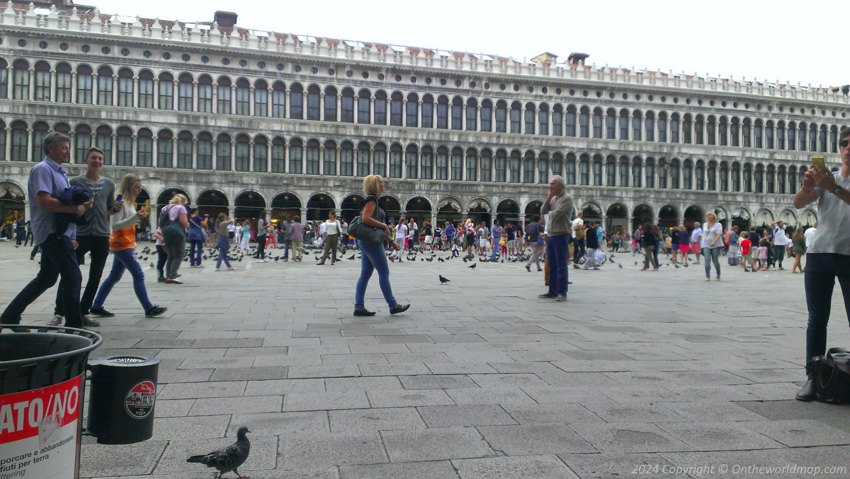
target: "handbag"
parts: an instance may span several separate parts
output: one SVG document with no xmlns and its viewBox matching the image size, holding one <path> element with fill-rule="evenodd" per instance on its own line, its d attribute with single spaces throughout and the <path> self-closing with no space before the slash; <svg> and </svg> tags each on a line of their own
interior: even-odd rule
<svg viewBox="0 0 850 479">
<path fill-rule="evenodd" d="M 850 351 L 843 348 L 830 348 L 825 356 L 816 356 L 812 358 L 812 368 L 816 389 L 816 397 L 818 401 L 834 404 L 845 404 L 850 402 Z"/>
<path fill-rule="evenodd" d="M 369 226 L 363 224 L 361 216 L 357 216 L 349 223 L 348 230 L 348 234 L 354 236 L 355 238 L 368 244 L 380 244 L 385 240 L 386 236 L 384 230 Z"/>
</svg>

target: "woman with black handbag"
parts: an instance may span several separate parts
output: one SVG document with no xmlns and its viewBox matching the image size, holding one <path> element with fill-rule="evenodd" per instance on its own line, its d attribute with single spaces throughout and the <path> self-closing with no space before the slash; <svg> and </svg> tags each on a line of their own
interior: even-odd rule
<svg viewBox="0 0 850 479">
<path fill-rule="evenodd" d="M 389 279 L 389 268 L 382 241 L 375 243 L 358 238 L 357 243 L 362 253 L 360 276 L 356 284 L 354 316 L 374 316 L 375 312 L 367 310 L 365 306 L 365 292 L 369 281 L 374 271 L 378 271 L 380 288 L 393 316 L 409 309 L 410 305 L 397 303 L 393 295 Z M 397 245 L 393 242 L 392 231 L 386 224 L 386 213 L 378 204 L 378 199 L 385 189 L 384 181 L 380 175 L 369 175 L 363 179 L 363 187 L 366 197 L 363 202 L 360 215 L 363 226 L 385 231 L 384 239 L 397 250 Z"/>
</svg>

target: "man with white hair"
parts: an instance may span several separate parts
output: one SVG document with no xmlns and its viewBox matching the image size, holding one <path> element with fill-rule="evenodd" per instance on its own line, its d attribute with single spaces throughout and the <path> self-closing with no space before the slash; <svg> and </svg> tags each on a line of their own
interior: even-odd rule
<svg viewBox="0 0 850 479">
<path fill-rule="evenodd" d="M 548 214 L 547 229 L 547 259 L 550 272 L 549 291 L 538 296 L 542 298 L 553 298 L 557 301 L 562 302 L 567 301 L 568 270 L 567 266 L 568 242 L 570 238 L 571 224 L 570 219 L 573 208 L 573 197 L 565 191 L 565 179 L 559 175 L 555 175 L 550 178 L 548 195 L 541 208 L 541 214 Z"/>
<path fill-rule="evenodd" d="M 690 241 L 691 245 L 691 251 L 693 251 L 695 255 L 695 264 L 700 264 L 701 248 L 700 246 L 702 234 L 703 231 L 699 222 L 694 222 L 694 228 L 691 233 Z"/>
</svg>

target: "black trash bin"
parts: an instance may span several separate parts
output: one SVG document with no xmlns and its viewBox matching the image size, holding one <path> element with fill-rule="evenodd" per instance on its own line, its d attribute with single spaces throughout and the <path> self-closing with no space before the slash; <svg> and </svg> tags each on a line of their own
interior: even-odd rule
<svg viewBox="0 0 850 479">
<path fill-rule="evenodd" d="M 101 336 L 93 332 L 74 328 L 0 324 L 0 476 L 28 479 L 69 479 L 78 477 L 79 456 L 87 358 L 89 353 L 102 343 Z"/>
<path fill-rule="evenodd" d="M 121 356 L 93 360 L 88 364 L 92 372 L 90 383 L 90 393 L 87 428 L 87 433 L 96 436 L 99 444 L 127 444 L 143 441 L 152 438 L 159 360 L 132 356 Z"/>
</svg>

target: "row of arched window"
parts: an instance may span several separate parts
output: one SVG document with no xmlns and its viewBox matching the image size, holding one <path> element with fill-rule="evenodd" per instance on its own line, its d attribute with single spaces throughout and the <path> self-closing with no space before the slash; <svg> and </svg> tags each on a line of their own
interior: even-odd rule
<svg viewBox="0 0 850 479">
<path fill-rule="evenodd" d="M 107 165 L 228 171 L 362 177 L 374 173 L 390 178 L 505 183 L 547 183 L 552 174 L 563 175 L 569 185 L 724 191 L 785 194 L 795 192 L 805 167 L 744 162 L 646 156 L 606 155 L 576 152 L 542 151 L 495 148 L 468 148 L 446 145 L 426 145 L 340 140 L 301 139 L 259 134 L 255 135 L 200 132 L 140 129 L 134 132 L 128 125 L 114 130 L 105 124 L 95 128 L 82 123 L 72 129 L 67 123 L 58 123 L 52 128 L 72 137 L 72 153 L 75 163 L 84 162 L 86 152 L 92 145 L 104 150 Z M 25 121 L 12 121 L 8 131 L 0 120 L 0 160 L 35 161 L 41 159 L 41 143 L 50 129 L 46 122 L 36 122 L 30 131 Z"/>
<path fill-rule="evenodd" d="M 74 68 L 62 61 L 52 67 L 47 61 L 37 61 L 31 68 L 28 60 L 18 59 L 10 65 L 0 58 L 0 99 L 29 100 L 248 116 L 469 131 L 721 146 L 836 153 L 840 125 L 720 115 L 604 108 L 599 106 L 574 105 L 468 98 L 456 96 L 393 92 L 345 87 L 307 85 L 257 79 L 252 82 L 242 76 L 234 81 L 224 74 L 214 79 L 207 74 L 161 72 L 157 75 L 147 68 L 135 73 L 130 68 L 97 67 L 81 64 Z"/>
</svg>

